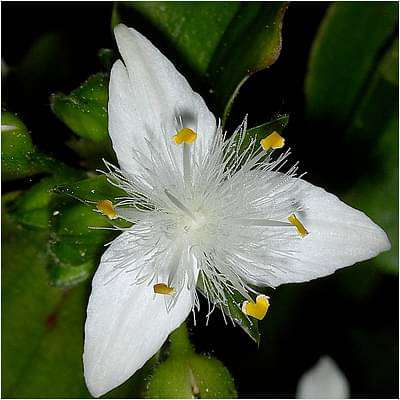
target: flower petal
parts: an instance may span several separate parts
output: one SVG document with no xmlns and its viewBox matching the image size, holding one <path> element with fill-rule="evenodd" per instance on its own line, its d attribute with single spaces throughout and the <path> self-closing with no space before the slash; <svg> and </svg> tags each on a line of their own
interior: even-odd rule
<svg viewBox="0 0 400 400">
<path fill-rule="evenodd" d="M 296 398 L 309 399 L 319 398 L 334 399 L 340 399 L 349 398 L 349 384 L 346 378 L 335 362 L 330 357 L 326 356 L 321 358 L 315 366 L 314 366 L 301 377 L 298 384 Z"/>
<path fill-rule="evenodd" d="M 280 173 L 274 172 L 265 177 L 266 184 L 260 184 L 260 190 L 269 193 L 270 198 L 264 205 L 264 214 L 273 220 L 286 221 L 288 216 L 293 212 L 309 233 L 306 237 L 301 237 L 293 226 L 292 233 L 287 232 L 287 228 L 269 228 L 270 240 L 266 240 L 261 228 L 255 236 L 264 243 L 259 243 L 260 249 L 266 248 L 264 255 L 252 260 L 248 264 L 248 282 L 258 285 L 266 285 L 275 287 L 283 283 L 302 282 L 328 275 L 339 269 L 376 256 L 381 252 L 390 249 L 390 243 L 385 232 L 362 212 L 347 205 L 334 195 L 299 178 L 290 178 Z"/>
<path fill-rule="evenodd" d="M 109 131 L 121 168 L 127 172 L 133 174 L 137 172 L 137 163 L 132 157 L 133 148 L 145 153 L 148 149 L 145 138 L 154 143 L 157 148 L 167 152 L 166 144 L 171 145 L 174 152 L 177 146 L 172 144 L 172 137 L 181 127 L 178 119 L 181 118 L 184 126 L 197 132 L 196 147 L 204 153 L 209 147 L 216 131 L 216 123 L 215 118 L 209 110 L 200 95 L 194 92 L 184 77 L 177 71 L 172 63 L 149 41 L 142 34 L 120 23 L 114 30 L 117 43 L 125 65 L 121 61 L 117 61 L 112 68 L 109 89 Z"/>
<path fill-rule="evenodd" d="M 300 202 L 303 210 L 297 214 L 300 220 L 309 232 L 307 236 L 296 241 L 293 247 L 295 254 L 295 266 L 298 262 L 298 269 L 302 270 L 298 276 L 282 277 L 283 282 L 296 282 L 308 280 L 328 275 L 339 269 L 377 256 L 380 252 L 390 250 L 390 243 L 385 232 L 364 213 L 347 205 L 336 196 L 327 192 L 323 189 L 313 185 L 301 179 L 297 179 L 297 190 L 295 194 L 295 201 Z"/>
<path fill-rule="evenodd" d="M 165 302 L 169 296 L 165 296 L 154 293 L 153 286 L 146 283 L 135 284 L 130 265 L 119 273 L 118 266 L 121 262 L 121 255 L 126 250 L 134 231 L 128 231 L 118 236 L 104 254 L 99 267 L 92 282 L 92 291 L 89 301 L 85 329 L 84 370 L 86 383 L 92 395 L 98 397 L 120 385 L 138 370 L 150 358 L 158 351 L 170 333 L 174 330 L 186 319 L 193 305 L 193 292 L 188 290 L 185 285 L 178 295 L 178 299 L 172 309 L 167 313 Z"/>
</svg>

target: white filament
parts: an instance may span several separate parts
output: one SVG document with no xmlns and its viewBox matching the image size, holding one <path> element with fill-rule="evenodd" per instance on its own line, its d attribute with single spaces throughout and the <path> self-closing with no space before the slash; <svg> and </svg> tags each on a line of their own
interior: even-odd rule
<svg viewBox="0 0 400 400">
<path fill-rule="evenodd" d="M 272 282 L 276 271 L 285 272 L 281 258 L 294 257 L 288 242 L 300 239 L 292 225 L 287 220 L 288 215 L 301 210 L 290 194 L 292 178 L 298 169 L 296 164 L 285 173 L 280 172 L 286 163 L 289 150 L 273 161 L 270 152 L 265 152 L 253 138 L 245 148 L 246 119 L 228 141 L 219 128 L 210 149 L 206 154 L 195 143 L 178 146 L 172 140 L 157 146 L 147 140 L 148 152 L 133 151 L 132 156 L 141 167 L 139 173 L 133 176 L 106 162 L 106 173 L 110 182 L 126 192 L 126 196 L 119 198 L 116 207 L 119 216 L 131 222 L 135 222 L 130 247 L 111 257 L 119 261 L 113 274 L 125 273 L 132 278 L 132 284 L 165 282 L 166 276 L 168 285 L 175 288 L 178 295 L 184 284 L 193 289 L 199 276 L 211 310 L 219 303 L 226 304 L 226 293 L 237 291 L 248 298 L 254 282 Z M 172 308 L 175 299 L 166 300 L 167 309 Z"/>
</svg>

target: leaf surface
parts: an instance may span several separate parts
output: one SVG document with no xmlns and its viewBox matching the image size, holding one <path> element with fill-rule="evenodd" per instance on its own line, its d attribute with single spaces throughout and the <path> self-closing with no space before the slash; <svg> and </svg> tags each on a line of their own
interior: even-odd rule
<svg viewBox="0 0 400 400">
<path fill-rule="evenodd" d="M 53 190 L 57 195 L 51 205 L 51 238 L 49 249 L 51 262 L 49 268 L 52 283 L 58 286 L 65 287 L 73 286 L 89 278 L 97 266 L 101 255 L 106 250 L 105 245 L 120 233 L 118 230 L 110 230 L 116 225 L 125 227 L 130 226 L 119 220 L 112 223 L 107 218 L 96 212 L 96 201 L 107 199 L 113 201 L 116 197 L 126 194 L 109 183 L 104 175 L 94 177 L 85 179 L 75 182 L 70 182 L 63 185 L 56 186 Z"/>
<path fill-rule="evenodd" d="M 281 49 L 281 33 L 283 17 L 287 6 L 282 2 L 244 3 L 234 2 L 197 2 L 195 8 L 191 2 L 122 2 L 115 5 L 112 21 L 113 26 L 120 22 L 139 30 L 146 35 L 170 58 L 175 62 L 176 66 L 193 84 L 192 79 L 203 86 L 202 94 L 208 97 L 214 107 L 217 114 L 226 118 L 233 100 L 242 84 L 254 73 L 272 65 L 278 57 Z"/>
<path fill-rule="evenodd" d="M 357 3 L 341 2 L 335 2 L 329 9 L 325 17 L 314 42 L 310 57 L 305 85 L 306 102 L 308 118 L 314 121 L 322 121 L 333 124 L 339 128 L 344 126 L 350 117 L 351 113 L 363 94 L 365 87 L 379 60 L 380 53 L 384 50 L 396 30 L 398 7 L 394 2 L 366 3 L 361 6 Z"/>
<path fill-rule="evenodd" d="M 57 93 L 52 95 L 50 99 L 52 111 L 77 135 L 95 142 L 107 142 L 108 138 L 107 121 L 108 82 L 108 75 L 103 73 L 99 73 L 88 78 L 81 86 L 74 90 L 68 95 Z"/>
<path fill-rule="evenodd" d="M 90 398 L 84 382 L 82 361 L 84 330 L 87 300 L 90 290 L 90 284 L 65 290 L 49 285 L 46 267 L 48 260 L 46 249 L 49 234 L 47 230 L 30 230 L 18 224 L 6 210 L 19 194 L 11 193 L 4 197 L 2 225 L 2 326 L 7 328 L 2 331 L 2 396 L 10 398 Z M 133 378 L 107 395 L 107 397 L 122 398 L 137 397 L 139 384 L 144 380 L 142 376 L 139 380 Z"/>
</svg>

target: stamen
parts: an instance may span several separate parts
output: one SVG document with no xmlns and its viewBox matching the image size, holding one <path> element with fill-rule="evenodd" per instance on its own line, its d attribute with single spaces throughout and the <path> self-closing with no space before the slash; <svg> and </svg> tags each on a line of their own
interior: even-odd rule
<svg viewBox="0 0 400 400">
<path fill-rule="evenodd" d="M 253 301 L 244 301 L 242 305 L 242 312 L 247 315 L 251 316 L 259 320 L 262 320 L 265 316 L 268 310 L 270 305 L 269 301 L 269 297 L 261 294 L 257 296 L 255 304 Z"/>
<path fill-rule="evenodd" d="M 285 227 L 293 225 L 290 223 L 272 220 L 264 219 L 248 219 L 242 218 L 244 219 L 237 219 L 237 222 L 242 225 L 251 226 L 262 226 L 281 227 Z"/>
<path fill-rule="evenodd" d="M 190 153 L 190 146 L 189 144 L 185 142 L 183 146 L 183 167 L 184 181 L 186 186 L 190 188 L 191 182 L 191 174 Z"/>
<path fill-rule="evenodd" d="M 285 140 L 278 132 L 274 131 L 269 135 L 265 138 L 260 141 L 260 144 L 264 151 L 265 150 L 282 148 L 285 144 Z"/>
<path fill-rule="evenodd" d="M 284 146 L 284 140 L 277 131 L 262 139 L 253 138 L 248 145 L 246 139 L 246 120 L 231 138 L 227 139 L 220 126 L 207 149 L 197 142 L 197 133 L 185 127 L 181 117 L 174 132 L 162 127 L 163 144 L 161 148 L 153 141 L 146 139 L 147 148 L 142 151 L 137 149 L 132 150 L 132 157 L 140 168 L 137 174 L 131 175 L 106 162 L 106 174 L 110 183 L 126 192 L 115 205 L 106 200 L 98 203 L 98 209 L 110 218 L 119 217 L 136 224 L 135 229 L 129 237 L 129 245 L 123 248 L 114 249 L 106 261 L 113 265 L 111 279 L 122 273 L 128 273 L 132 285 L 149 284 L 148 290 L 163 303 L 167 311 L 171 310 L 179 299 L 179 293 L 183 290 L 195 288 L 197 280 L 197 271 L 204 285 L 204 290 L 209 306 L 207 318 L 218 305 L 227 305 L 228 293 L 239 292 L 249 301 L 239 303 L 244 314 L 260 319 L 265 318 L 269 305 L 268 297 L 258 294 L 249 282 L 259 282 L 265 285 L 274 286 L 280 274 L 288 274 L 291 263 L 285 266 L 281 259 L 295 260 L 297 256 L 295 247 L 291 241 L 308 232 L 294 214 L 304 218 L 299 205 L 294 203 L 291 189 L 296 181 L 297 164 L 283 172 L 290 151 L 285 151 L 275 159 L 271 156 L 272 149 Z M 114 230 L 128 231 L 132 229 L 114 225 Z M 193 294 L 195 307 L 199 307 L 199 299 Z M 192 266 L 195 259 L 196 267 Z"/>
<path fill-rule="evenodd" d="M 173 137 L 174 142 L 179 145 L 180 144 L 185 143 L 189 144 L 193 143 L 196 139 L 198 134 L 191 129 L 189 128 L 181 128 Z"/>
<path fill-rule="evenodd" d="M 158 283 L 153 286 L 154 293 L 159 294 L 167 295 L 171 295 L 175 293 L 175 288 L 169 287 L 167 284 L 163 283 Z"/>
<path fill-rule="evenodd" d="M 298 219 L 295 214 L 293 214 L 288 217 L 289 222 L 296 227 L 297 230 L 300 235 L 300 236 L 304 237 L 309 234 L 309 233 L 304 226 Z"/>
<path fill-rule="evenodd" d="M 109 200 L 101 200 L 96 203 L 96 205 L 97 209 L 104 215 L 108 217 L 111 220 L 118 218 L 117 214 L 112 202 Z"/>
<path fill-rule="evenodd" d="M 173 137 L 173 139 L 176 144 L 184 144 L 183 149 L 183 167 L 184 181 L 186 186 L 190 186 L 191 182 L 191 177 L 190 154 L 190 144 L 194 142 L 197 137 L 197 133 L 192 130 L 193 129 L 187 128 L 181 128 Z"/>
<path fill-rule="evenodd" d="M 115 207 L 115 211 L 118 217 L 130 222 L 134 223 L 142 219 L 145 215 L 145 211 L 140 211 L 131 206 L 130 207 L 130 203 L 128 203 L 128 207 L 123 207 L 117 206 Z"/>
</svg>

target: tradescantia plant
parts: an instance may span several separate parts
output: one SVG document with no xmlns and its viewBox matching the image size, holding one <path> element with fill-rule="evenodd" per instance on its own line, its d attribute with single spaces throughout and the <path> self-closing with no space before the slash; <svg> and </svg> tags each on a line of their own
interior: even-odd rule
<svg viewBox="0 0 400 400">
<path fill-rule="evenodd" d="M 108 113 L 110 136 L 118 159 L 119 167 L 106 162 L 106 174 L 111 184 L 125 192 L 114 204 L 107 198 L 97 203 L 97 209 L 111 220 L 119 218 L 134 224 L 122 231 L 105 252 L 93 279 L 86 320 L 84 362 L 86 384 L 93 396 L 98 397 L 124 382 L 158 351 L 170 333 L 184 322 L 191 310 L 200 309 L 195 285 L 201 279 L 203 292 L 212 310 L 215 305 L 227 308 L 227 293 L 239 292 L 243 296 L 242 313 L 263 320 L 269 306 L 268 297 L 259 293 L 256 287 L 306 281 L 332 273 L 338 269 L 372 257 L 391 247 L 386 234 L 363 213 L 344 204 L 336 197 L 296 176 L 297 165 L 282 173 L 289 151 L 275 158 L 273 151 L 284 147 L 284 138 L 276 131 L 259 141 L 253 140 L 242 150 L 246 119 L 228 140 L 203 100 L 167 58 L 135 29 L 119 24 L 114 31 L 122 59 L 115 62 L 110 75 Z"/>
<path fill-rule="evenodd" d="M 103 395 L 109 398 L 228 398 L 279 394 L 305 396 L 338 393 L 350 394 L 360 393 L 360 382 L 373 393 L 384 393 L 393 378 L 388 367 L 396 339 L 388 333 L 388 301 L 397 267 L 397 204 L 390 200 L 397 191 L 396 149 L 397 125 L 396 102 L 398 47 L 394 34 L 397 20 L 393 4 L 364 6 L 342 3 L 322 6 L 328 10 L 312 43 L 305 32 L 292 33 L 303 24 L 295 3 L 284 21 L 287 4 L 279 2 L 251 3 L 127 2 L 109 5 L 109 13 L 117 47 L 99 50 L 111 36 L 92 8 L 89 18 L 100 23 L 103 34 L 81 41 L 79 17 L 74 27 L 40 35 L 18 65 L 4 51 L 8 69 L 2 68 L 5 92 L 2 115 L 2 350 L 2 395 L 17 398 L 78 398 Z M 329 189 L 357 210 L 303 179 L 302 171 L 310 171 L 307 179 Z M 384 252 L 392 244 L 392 249 L 356 268 L 334 271 Z M 299 381 L 299 377 L 327 352 L 343 370 L 324 358 Z M 309 57 L 306 75 L 293 45 Z M 87 80 L 87 62 L 98 52 L 98 60 Z M 304 82 L 304 104 L 291 97 Z M 245 83 L 251 75 L 274 64 L 283 46 L 284 51 L 276 65 Z M 370 307 L 385 310 L 370 321 Z M 292 161 L 289 146 L 293 146 L 301 165 Z M 352 161 L 359 154 L 363 162 Z"/>
</svg>

